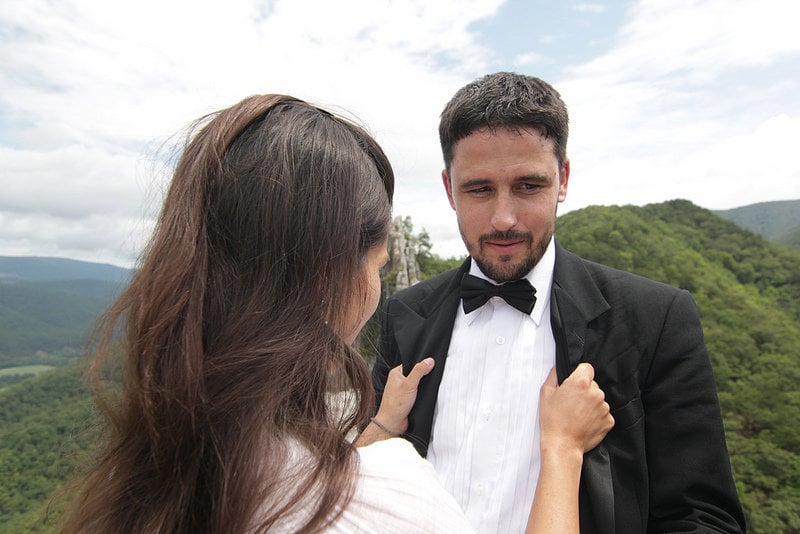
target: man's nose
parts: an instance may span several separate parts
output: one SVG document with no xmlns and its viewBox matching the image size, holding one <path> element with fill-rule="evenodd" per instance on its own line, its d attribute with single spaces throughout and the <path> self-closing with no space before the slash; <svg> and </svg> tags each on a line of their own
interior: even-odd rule
<svg viewBox="0 0 800 534">
<path fill-rule="evenodd" d="M 492 217 L 492 226 L 494 230 L 501 231 L 506 231 L 512 229 L 517 223 L 517 219 L 516 206 L 514 201 L 508 194 L 502 194 L 497 197 Z"/>
</svg>

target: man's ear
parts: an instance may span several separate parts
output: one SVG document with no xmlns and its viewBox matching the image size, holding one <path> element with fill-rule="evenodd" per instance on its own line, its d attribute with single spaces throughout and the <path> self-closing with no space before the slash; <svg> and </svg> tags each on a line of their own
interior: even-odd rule
<svg viewBox="0 0 800 534">
<path fill-rule="evenodd" d="M 565 160 L 561 167 L 559 174 L 558 202 L 563 202 L 566 198 L 568 186 L 569 177 L 570 173 L 570 163 L 569 159 L 565 159 Z"/>
<path fill-rule="evenodd" d="M 443 185 L 444 185 L 451 208 L 454 210 L 456 209 L 453 197 L 452 188 L 452 183 L 447 173 L 447 169 L 443 169 L 441 174 Z"/>
</svg>

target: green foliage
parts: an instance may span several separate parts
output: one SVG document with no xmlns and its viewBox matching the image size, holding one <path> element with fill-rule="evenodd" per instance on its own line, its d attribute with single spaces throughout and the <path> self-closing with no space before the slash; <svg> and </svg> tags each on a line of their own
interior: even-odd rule
<svg viewBox="0 0 800 534">
<path fill-rule="evenodd" d="M 15 373 L 13 374 L 8 374 L 0 375 L 0 390 L 10 385 L 16 384 L 36 375 L 32 373 Z"/>
<path fill-rule="evenodd" d="M 63 365 L 76 358 L 86 344 L 87 336 L 99 314 L 107 307 L 120 288 L 119 283 L 96 280 L 54 281 L 32 281 L 0 280 L 0 368 L 32 364 Z"/>
<path fill-rule="evenodd" d="M 77 358 L 83 351 L 87 336 L 95 320 L 127 283 L 132 271 L 117 266 L 57 258 L 0 256 L 0 369 L 10 367 L 34 364 L 62 366 Z"/>
<path fill-rule="evenodd" d="M 457 257 L 443 258 L 431 252 L 433 245 L 430 239 L 428 232 L 423 228 L 415 237 L 418 243 L 418 251 L 416 259 L 420 268 L 422 279 L 430 278 L 448 270 L 458 267 L 464 261 L 465 257 Z M 413 224 L 408 216 L 405 221 L 407 232 L 413 236 Z"/>
<path fill-rule="evenodd" d="M 453 257 L 449 258 L 442 258 L 437 255 L 430 255 L 426 257 L 418 257 L 420 268 L 422 272 L 423 280 L 437 275 L 451 269 L 456 268 L 462 264 L 465 258 L 464 257 L 460 258 Z"/>
<path fill-rule="evenodd" d="M 72 362 L 84 354 L 85 350 L 73 347 L 64 347 L 63 349 L 52 352 L 47 352 L 42 350 L 38 350 L 31 355 L 4 356 L 0 355 L 0 370 L 15 369 L 22 367 L 33 366 L 58 367 L 66 365 Z"/>
<path fill-rule="evenodd" d="M 28 365 L 24 366 L 0 369 L 0 390 L 11 385 L 16 384 L 37 375 L 42 372 L 52 369 L 52 366 L 42 365 Z"/>
<path fill-rule="evenodd" d="M 800 350 L 800 253 L 775 244 L 687 201 L 679 200 L 642 207 L 591 207 L 559 217 L 557 233 L 559 243 L 582 257 L 691 290 L 701 312 L 706 340 L 716 377 L 734 474 L 752 533 L 800 532 L 800 391 L 800 369 L 796 363 Z"/>
<path fill-rule="evenodd" d="M 68 366 L 45 372 L 22 383 L 0 391 L 0 480 L 4 481 L 0 487 L 0 532 L 24 532 L 51 531 L 55 513 L 51 506 L 51 497 L 72 475 L 95 439 L 95 418 L 90 395 L 82 383 L 83 366 L 76 362 Z"/>
</svg>

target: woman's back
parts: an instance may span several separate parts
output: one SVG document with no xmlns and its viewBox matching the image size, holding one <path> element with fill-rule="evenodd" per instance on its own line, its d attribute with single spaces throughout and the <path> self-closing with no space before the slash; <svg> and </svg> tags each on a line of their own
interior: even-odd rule
<svg viewBox="0 0 800 534">
<path fill-rule="evenodd" d="M 372 413 L 373 395 L 368 369 L 359 355 L 342 337 L 354 327 L 352 313 L 364 291 L 361 269 L 368 252 L 385 241 L 391 216 L 393 173 L 380 147 L 363 129 L 305 102 L 282 95 L 253 96 L 204 119 L 179 159 L 153 236 L 141 260 L 132 283 L 108 311 L 92 372 L 98 405 L 108 420 L 94 466 L 81 481 L 63 529 L 69 532 L 245 532 L 264 503 L 279 497 L 287 506 L 259 516 L 266 525 L 279 521 L 301 503 L 311 510 L 304 528 L 311 531 L 325 525 L 347 504 L 354 489 L 356 453 L 342 436 L 365 422 Z M 297 488 L 316 487 L 313 495 L 291 495 L 282 484 L 281 473 L 291 458 L 281 436 L 291 435 L 313 454 L 309 465 L 295 477 Z M 326 402 L 327 392 L 351 388 L 359 398 L 355 411 L 344 418 L 333 417 Z M 102 379 L 109 365 L 121 368 L 119 382 L 110 385 Z"/>
</svg>

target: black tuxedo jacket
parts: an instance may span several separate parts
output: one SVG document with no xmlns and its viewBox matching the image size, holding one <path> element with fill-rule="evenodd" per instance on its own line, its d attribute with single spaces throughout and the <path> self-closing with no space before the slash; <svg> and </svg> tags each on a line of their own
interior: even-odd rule
<svg viewBox="0 0 800 534">
<path fill-rule="evenodd" d="M 687 291 L 583 260 L 557 245 L 551 301 L 551 321 L 556 343 L 556 369 L 562 382 L 582 360 L 594 365 L 596 380 L 605 393 L 616 424 L 599 446 L 585 455 L 580 488 L 581 531 L 585 533 L 692 532 L 744 532 L 744 518 L 732 478 L 714 380 L 696 305 Z M 400 363 L 407 374 L 415 363 L 431 355 L 437 363 L 432 371 L 421 383 L 406 435 L 424 457 L 427 453 L 439 385 L 444 371 L 455 315 L 460 304 L 460 279 L 469 269 L 469 258 L 462 266 L 397 293 L 383 307 L 379 355 L 372 374 L 379 399 L 389 370 Z"/>
</svg>

